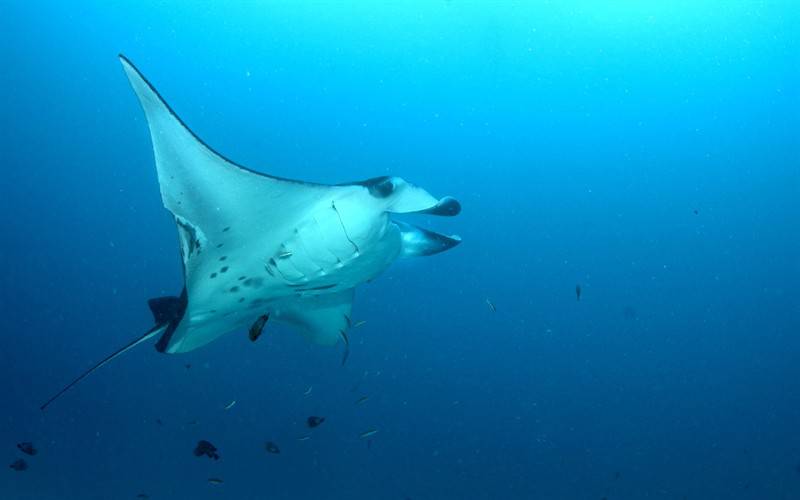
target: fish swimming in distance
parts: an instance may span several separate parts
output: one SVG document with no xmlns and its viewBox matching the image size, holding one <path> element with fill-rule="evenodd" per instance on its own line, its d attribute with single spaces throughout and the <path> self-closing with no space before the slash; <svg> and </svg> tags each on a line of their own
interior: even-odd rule
<svg viewBox="0 0 800 500">
<path fill-rule="evenodd" d="M 219 460 L 220 456 L 216 447 L 208 441 L 204 440 L 200 440 L 194 450 L 193 454 L 198 457 L 207 456 L 215 460 Z"/>
<path fill-rule="evenodd" d="M 361 439 L 370 437 L 374 435 L 378 432 L 378 430 L 373 428 L 361 433 L 359 436 Z"/>
<path fill-rule="evenodd" d="M 209 484 L 216 485 L 220 485 L 224 483 L 225 482 L 221 479 L 217 478 L 209 478 L 208 481 Z"/>
<path fill-rule="evenodd" d="M 314 428 L 319 426 L 320 425 L 325 421 L 325 417 L 311 416 L 309 416 L 306 423 L 309 428 Z"/>
<path fill-rule="evenodd" d="M 496 307 L 494 303 L 488 298 L 485 299 L 487 305 L 492 313 L 496 313 Z"/>
<path fill-rule="evenodd" d="M 19 459 L 15 461 L 9 466 L 9 467 L 14 470 L 19 472 L 24 471 L 28 469 L 28 465 L 26 461 L 23 459 Z"/>
<path fill-rule="evenodd" d="M 24 453 L 31 456 L 36 455 L 38 452 L 31 442 L 22 442 L 17 444 L 17 448 Z"/>
<path fill-rule="evenodd" d="M 577 301 L 580 301 L 582 290 L 581 285 L 579 284 L 577 284 L 575 288 L 576 298 Z"/>
<path fill-rule="evenodd" d="M 144 112 L 150 133 L 162 202 L 176 223 L 185 287 L 177 295 L 150 299 L 148 304 L 153 316 L 153 326 L 79 375 L 41 406 L 42 410 L 91 373 L 149 339 L 158 338 L 155 347 L 161 353 L 174 354 L 193 351 L 226 334 L 255 327 L 263 316 L 293 327 L 313 343 L 327 346 L 346 341 L 355 288 L 376 278 L 398 259 L 435 255 L 457 246 L 462 240 L 393 219 L 394 214 L 454 216 L 461 212 L 461 204 L 453 197 L 436 198 L 423 189 L 397 176 L 385 176 L 334 185 L 277 177 L 242 166 L 218 153 L 189 128 L 127 57 L 120 55 L 122 67 Z"/>
<path fill-rule="evenodd" d="M 276 454 L 280 454 L 280 450 L 278 446 L 273 442 L 269 441 L 265 443 L 265 448 L 268 453 Z"/>
</svg>

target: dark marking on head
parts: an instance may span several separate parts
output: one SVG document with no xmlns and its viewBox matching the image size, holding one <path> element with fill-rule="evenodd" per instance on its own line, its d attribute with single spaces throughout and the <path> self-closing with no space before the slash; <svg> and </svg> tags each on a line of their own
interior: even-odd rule
<svg viewBox="0 0 800 500">
<path fill-rule="evenodd" d="M 389 196 L 394 192 L 395 186 L 391 178 L 387 176 L 381 176 L 354 183 L 354 184 L 366 187 L 371 195 L 376 198 L 385 198 Z"/>
</svg>

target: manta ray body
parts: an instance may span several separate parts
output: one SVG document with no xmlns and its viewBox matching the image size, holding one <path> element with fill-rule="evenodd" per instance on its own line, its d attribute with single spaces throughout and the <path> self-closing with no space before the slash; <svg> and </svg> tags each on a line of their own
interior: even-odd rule
<svg viewBox="0 0 800 500">
<path fill-rule="evenodd" d="M 126 57 L 119 55 L 122 65 L 145 113 L 151 136 L 162 201 L 174 218 L 178 231 L 185 286 L 180 296 L 155 298 L 148 301 L 156 324 L 145 333 L 87 370 L 43 405 L 42 409 L 93 371 L 146 340 L 157 336 L 156 350 L 166 353 L 182 353 L 196 349 L 227 333 L 248 330 L 254 342 L 269 319 L 293 326 L 314 343 L 330 345 L 342 341 L 348 346 L 347 336 L 355 287 L 379 276 L 396 258 L 430 255 L 452 248 L 460 242 L 459 236 L 446 236 L 391 219 L 391 213 L 415 213 L 450 216 L 460 213 L 460 203 L 452 197 L 437 198 L 398 177 L 379 177 L 363 181 L 332 185 L 286 179 L 263 174 L 234 163 L 212 149 L 187 127 L 144 76 Z"/>
</svg>

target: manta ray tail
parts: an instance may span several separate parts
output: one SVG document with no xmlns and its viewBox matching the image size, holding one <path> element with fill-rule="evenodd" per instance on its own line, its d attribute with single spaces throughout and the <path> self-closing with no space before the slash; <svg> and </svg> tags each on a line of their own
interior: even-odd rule
<svg viewBox="0 0 800 500">
<path fill-rule="evenodd" d="M 106 364 L 154 336 L 163 332 L 169 326 L 164 324 L 155 326 L 140 337 L 135 339 L 106 357 L 84 372 L 44 403 L 40 408 L 43 411 L 54 401 L 82 380 L 92 373 Z"/>
</svg>

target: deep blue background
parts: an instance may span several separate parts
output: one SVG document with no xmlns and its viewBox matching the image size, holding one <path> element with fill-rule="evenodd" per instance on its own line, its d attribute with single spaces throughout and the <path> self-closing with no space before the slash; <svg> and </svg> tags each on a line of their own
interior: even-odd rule
<svg viewBox="0 0 800 500">
<path fill-rule="evenodd" d="M 398 5 L 284 2 L 217 7 L 191 2 L 4 4 L 0 22 L 2 182 L 0 186 L 0 458 L 10 463 L 19 456 L 14 443 L 31 439 L 41 450 L 24 473 L 0 468 L 1 499 L 161 498 L 359 498 L 800 499 L 800 324 L 799 9 L 791 2 L 671 2 L 471 3 L 454 1 Z M 164 356 L 145 345 L 105 368 L 41 414 L 38 405 L 79 371 L 151 326 L 146 298 L 178 292 L 182 285 L 174 223 L 161 205 L 147 126 L 115 55 L 128 55 L 190 126 L 212 146 L 238 162 L 271 174 L 321 182 L 341 182 L 387 174 L 400 175 L 439 196 L 456 195 L 465 208 L 457 219 L 415 218 L 414 222 L 464 237 L 461 247 L 436 257 L 398 263 L 377 281 L 358 290 L 354 317 L 368 323 L 351 332 L 352 354 L 346 367 L 339 367 L 341 349 L 310 346 L 289 330 L 271 325 L 259 344 L 235 333 L 189 355 Z M 209 439 L 222 450 L 219 463 L 191 456 L 197 439 Z M 311 413 L 328 417 L 309 441 L 297 442 Z M 369 449 L 357 434 L 371 427 L 380 429 Z M 265 440 L 278 442 L 281 455 L 265 454 Z M 208 485 L 209 476 L 225 479 L 223 486 Z"/>
</svg>

